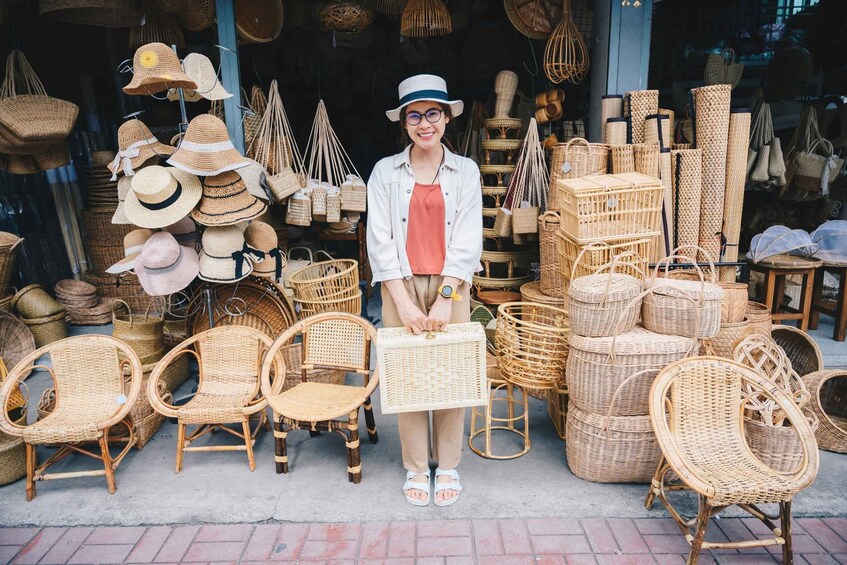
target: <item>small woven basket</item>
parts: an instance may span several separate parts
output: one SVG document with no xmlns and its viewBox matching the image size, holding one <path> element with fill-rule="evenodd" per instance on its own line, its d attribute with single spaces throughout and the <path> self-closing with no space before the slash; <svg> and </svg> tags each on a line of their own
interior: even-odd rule
<svg viewBox="0 0 847 565">
<path fill-rule="evenodd" d="M 361 178 L 351 175 L 347 179 L 341 186 L 341 208 L 343 211 L 364 212 L 367 210 L 367 187 Z"/>
<path fill-rule="evenodd" d="M 63 310 L 56 314 L 39 318 L 21 318 L 21 321 L 28 327 L 34 338 L 36 347 L 39 348 L 54 342 L 68 337 L 67 326 L 65 319 L 67 313 Z"/>
<path fill-rule="evenodd" d="M 327 210 L 327 189 L 321 186 L 319 187 L 315 187 L 311 190 L 310 197 L 312 205 L 312 216 L 326 216 Z"/>
<path fill-rule="evenodd" d="M 804 375 L 803 381 L 811 396 L 809 407 L 810 412 L 818 418 L 819 426 L 815 433 L 820 449 L 842 453 L 847 453 L 847 394 L 847 371 L 840 369 L 838 370 L 823 370 Z"/>
<path fill-rule="evenodd" d="M 557 144 L 553 147 L 550 168 L 550 186 L 548 208 L 556 211 L 560 205 L 557 184 L 557 179 L 572 179 L 589 175 L 597 175 L 606 174 L 608 170 L 609 145 L 603 144 L 589 143 L 585 138 L 577 137 L 566 142 Z"/>
<path fill-rule="evenodd" d="M 630 331 L 635 325 L 639 316 L 641 303 L 639 298 L 637 304 L 627 308 L 641 292 L 641 281 L 633 276 L 616 272 L 617 266 L 624 256 L 616 256 L 611 263 L 599 269 L 596 274 L 580 277 L 573 275 L 567 292 L 571 331 L 577 335 L 591 337 L 604 337 L 619 333 Z M 585 250 L 584 249 L 573 267 L 575 271 Z"/>
<path fill-rule="evenodd" d="M 748 319 L 751 327 L 758 327 L 763 329 L 770 335 L 772 327 L 772 319 L 770 310 L 766 305 L 756 302 L 748 301 L 746 305 L 745 317 Z"/>
<path fill-rule="evenodd" d="M 748 320 L 745 319 L 739 322 L 721 323 L 718 333 L 714 336 L 705 340 L 701 349 L 701 354 L 706 355 L 715 356 L 733 359 L 733 353 L 737 344 L 741 340 L 749 333 L 750 329 Z"/>
<path fill-rule="evenodd" d="M 46 317 L 54 315 L 64 310 L 61 304 L 51 297 L 41 285 L 35 284 L 31 284 L 18 291 L 13 299 L 11 303 L 11 308 L 19 313 L 22 318 L 28 318 L 33 319 Z"/>
<path fill-rule="evenodd" d="M 748 285 L 745 283 L 727 282 L 720 282 L 719 285 L 723 290 L 723 295 L 721 303 L 721 323 L 737 323 L 742 321 L 746 317 L 748 301 Z"/>
<path fill-rule="evenodd" d="M 634 149 L 632 144 L 619 144 L 611 146 L 611 162 L 612 174 L 616 174 L 634 172 L 635 170 Z"/>
<path fill-rule="evenodd" d="M 821 351 L 813 339 L 805 332 L 791 326 L 781 325 L 772 326 L 771 334 L 774 340 L 785 352 L 791 362 L 793 369 L 802 377 L 808 374 L 824 370 L 824 366 Z"/>
<path fill-rule="evenodd" d="M 334 259 L 321 262 L 313 263 L 294 272 L 288 278 L 289 285 L 294 291 L 296 299 L 314 301 L 347 297 L 355 294 L 359 287 L 358 261 L 350 259 Z"/>
<path fill-rule="evenodd" d="M 301 192 L 297 192 L 289 197 L 286 215 L 286 223 L 299 226 L 307 227 L 311 224 L 312 218 L 312 206 L 309 196 Z"/>
<path fill-rule="evenodd" d="M 790 426 L 771 427 L 760 421 L 744 418 L 744 436 L 749 447 L 759 460 L 772 469 L 782 474 L 792 474 L 798 471 L 804 460 L 804 456 L 801 438 L 794 428 Z"/>
<path fill-rule="evenodd" d="M 134 313 L 129 304 L 122 300 L 116 300 L 112 306 L 113 336 L 130 346 L 138 356 L 143 358 L 160 351 L 164 348 L 164 313 L 151 313 L 151 307 L 158 301 L 154 299 L 149 302 L 143 314 Z M 119 313 L 121 305 L 126 308 L 126 314 Z"/>
</svg>

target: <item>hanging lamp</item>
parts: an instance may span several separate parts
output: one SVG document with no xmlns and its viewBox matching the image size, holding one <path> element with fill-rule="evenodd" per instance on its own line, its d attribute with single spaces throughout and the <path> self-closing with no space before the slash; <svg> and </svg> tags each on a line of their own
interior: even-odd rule
<svg viewBox="0 0 847 565">
<path fill-rule="evenodd" d="M 432 37 L 446 35 L 452 32 L 452 20 L 449 12 L 441 0 L 409 0 L 403 11 L 401 19 L 401 35 L 407 37 Z"/>
<path fill-rule="evenodd" d="M 366 0 L 366 6 L 372 10 L 381 13 L 394 16 L 398 16 L 402 14 L 405 2 L 405 0 Z"/>
</svg>

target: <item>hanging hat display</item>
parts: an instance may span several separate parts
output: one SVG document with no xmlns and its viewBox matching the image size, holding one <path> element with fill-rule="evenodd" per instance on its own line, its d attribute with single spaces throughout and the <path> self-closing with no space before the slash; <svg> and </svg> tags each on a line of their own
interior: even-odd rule
<svg viewBox="0 0 847 565">
<path fill-rule="evenodd" d="M 245 241 L 249 247 L 263 254 L 264 258 L 253 265 L 253 275 L 269 278 L 275 282 L 279 281 L 287 262 L 284 253 L 278 248 L 279 244 L 278 237 L 273 227 L 263 221 L 254 221 L 249 224 L 244 232 Z"/>
<path fill-rule="evenodd" d="M 199 277 L 204 281 L 221 283 L 238 281 L 251 274 L 253 270 L 252 261 L 253 257 L 246 245 L 244 235 L 237 225 L 210 227 L 203 232 L 202 239 L 202 249 L 200 255 L 200 270 Z"/>
<path fill-rule="evenodd" d="M 195 249 L 198 238 L 197 226 L 193 220 L 188 216 L 163 229 L 172 234 L 179 244 L 190 248 Z"/>
<path fill-rule="evenodd" d="M 256 161 L 248 158 L 250 164 L 235 171 L 241 177 L 245 184 L 249 193 L 258 198 L 267 201 L 270 199 L 269 191 L 264 188 L 267 184 L 267 171 L 263 165 Z"/>
<path fill-rule="evenodd" d="M 183 290 L 194 280 L 199 271 L 199 261 L 197 253 L 192 249 L 179 245 L 173 235 L 165 231 L 154 233 L 146 242 L 135 263 L 135 272 L 144 291 L 151 296 L 164 296 Z"/>
<path fill-rule="evenodd" d="M 265 212 L 267 206 L 248 191 L 244 181 L 235 171 L 228 171 L 217 175 L 204 178 L 202 184 L 202 196 L 196 209 L 191 212 L 192 218 L 200 224 L 208 226 L 222 226 L 234 224 L 255 218 Z"/>
<path fill-rule="evenodd" d="M 236 150 L 231 141 L 224 122 L 218 118 L 209 114 L 201 114 L 191 120 L 177 151 L 168 159 L 168 164 L 190 173 L 201 176 L 210 176 L 237 169 L 249 165 L 249 161 Z"/>
<path fill-rule="evenodd" d="M 156 229 L 171 225 L 188 215 L 197 204 L 202 194 L 202 185 L 197 177 L 174 168 L 155 165 L 140 170 L 132 179 L 130 191 L 127 195 L 124 205 L 124 213 L 131 223 L 141 227 Z"/>
<path fill-rule="evenodd" d="M 162 43 L 149 43 L 138 48 L 133 58 L 133 77 L 129 84 L 123 88 L 123 92 L 129 95 L 152 95 L 173 88 L 185 88 L 195 90 L 199 87 L 196 82 L 184 72 L 176 53 L 168 46 Z"/>
<path fill-rule="evenodd" d="M 131 189 L 131 185 L 132 177 L 122 176 L 117 183 L 118 205 L 113 215 L 111 222 L 113 224 L 131 224 L 131 222 L 126 218 L 124 210 L 125 206 L 125 200 L 127 195 Z"/>
<path fill-rule="evenodd" d="M 186 101 L 193 102 L 203 99 L 210 100 L 222 100 L 232 97 L 232 94 L 225 90 L 218 79 L 216 70 L 210 59 L 204 55 L 197 53 L 189 53 L 183 61 L 184 72 L 197 83 L 197 90 L 183 90 L 183 96 Z M 176 88 L 169 90 L 168 99 L 174 102 L 180 98 Z"/>
<path fill-rule="evenodd" d="M 158 156 L 169 156 L 175 152 L 176 148 L 162 143 L 156 138 L 145 124 L 140 120 L 133 118 L 123 123 L 118 130 L 118 140 L 119 150 L 108 167 L 112 174 L 111 180 L 115 181 L 119 173 L 130 176 L 147 161 Z"/>
<path fill-rule="evenodd" d="M 144 245 L 155 232 L 150 229 L 146 229 L 142 228 L 131 231 L 125 236 L 123 241 L 125 257 L 105 270 L 111 274 L 120 274 L 132 270 L 136 259 L 142 251 Z"/>
</svg>

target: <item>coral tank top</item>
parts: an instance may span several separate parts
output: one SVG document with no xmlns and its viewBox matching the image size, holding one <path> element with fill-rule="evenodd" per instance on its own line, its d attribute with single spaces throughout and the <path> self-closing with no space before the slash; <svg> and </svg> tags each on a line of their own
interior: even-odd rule
<svg viewBox="0 0 847 565">
<path fill-rule="evenodd" d="M 406 250 L 413 275 L 440 275 L 443 269 L 446 253 L 445 230 L 445 205 L 440 184 L 424 184 L 416 183 L 413 192 L 410 204 L 406 243 Z"/>
</svg>

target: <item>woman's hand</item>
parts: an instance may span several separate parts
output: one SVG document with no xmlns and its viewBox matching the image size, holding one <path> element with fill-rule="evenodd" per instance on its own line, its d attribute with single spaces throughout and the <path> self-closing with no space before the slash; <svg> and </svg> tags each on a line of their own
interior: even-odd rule
<svg viewBox="0 0 847 565">
<path fill-rule="evenodd" d="M 442 330 L 450 321 L 452 313 L 452 299 L 439 296 L 436 300 L 429 312 L 427 319 L 426 329 L 432 331 Z"/>
<path fill-rule="evenodd" d="M 416 335 L 421 333 L 427 329 L 428 320 L 422 311 L 410 300 L 406 300 L 396 305 L 398 315 L 406 330 L 411 332 Z"/>
</svg>

